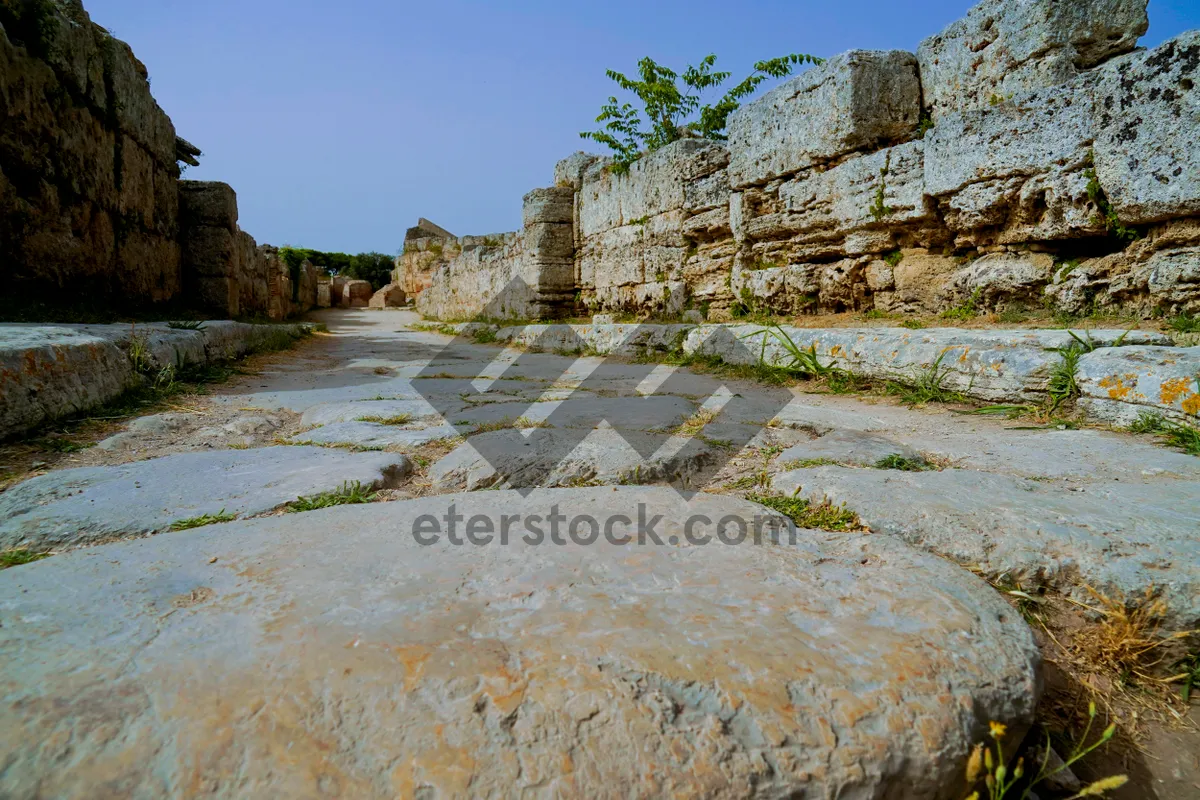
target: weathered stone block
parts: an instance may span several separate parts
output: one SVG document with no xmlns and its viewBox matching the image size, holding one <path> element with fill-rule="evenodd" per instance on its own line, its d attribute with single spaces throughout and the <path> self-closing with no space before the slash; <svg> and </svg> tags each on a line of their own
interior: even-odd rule
<svg viewBox="0 0 1200 800">
<path fill-rule="evenodd" d="M 628 173 L 615 175 L 603 170 L 590 170 L 580 193 L 580 232 L 585 238 L 604 231 L 684 208 L 686 203 L 685 186 L 719 170 L 729 155 L 724 147 L 702 139 L 683 139 L 645 156 L 632 165 Z"/>
<path fill-rule="evenodd" d="M 1125 224 L 1143 224 L 1178 216 L 1200 214 L 1200 92 L 1195 83 L 1200 80 L 1200 31 L 1190 31 L 1151 50 L 1133 55 L 1105 67 L 1096 88 L 1095 167 L 1097 176 L 1117 214 Z"/>
<path fill-rule="evenodd" d="M 984 0 L 939 34 L 923 41 L 917 50 L 925 105 L 940 124 L 943 114 L 984 107 L 1015 94 L 1065 83 L 1109 58 L 1133 50 L 1139 37 L 1147 31 L 1146 0 Z"/>
<path fill-rule="evenodd" d="M 222 182 L 213 182 L 182 180 L 179 184 L 179 193 L 180 213 L 182 222 L 187 225 L 221 227 L 232 229 L 236 227 L 238 214 L 236 194 L 230 185 Z"/>
<path fill-rule="evenodd" d="M 527 227 L 541 223 L 559 223 L 572 224 L 574 219 L 574 190 L 570 188 L 550 187 L 536 189 L 525 195 L 523 201 L 523 225 Z"/>
<path fill-rule="evenodd" d="M 849 153 L 909 137 L 915 131 L 920 115 L 920 87 L 915 56 L 902 51 L 869 51 L 855 50 L 838 56 L 786 82 L 733 114 L 729 122 L 729 184 L 735 189 L 761 184 Z"/>
<path fill-rule="evenodd" d="M 684 210 L 690 213 L 697 213 L 712 209 L 728 206 L 730 191 L 727 170 L 721 169 L 711 174 L 685 184 L 684 189 Z"/>
<path fill-rule="evenodd" d="M 949 281 L 945 303 L 973 300 L 982 308 L 991 308 L 1016 301 L 1036 301 L 1042 294 L 1042 289 L 1051 279 L 1054 268 L 1054 257 L 1046 253 L 994 253 L 980 257 L 956 271 Z"/>
<path fill-rule="evenodd" d="M 934 212 L 925 202 L 924 181 L 924 141 L 915 141 L 849 160 L 825 172 L 807 171 L 779 188 L 779 198 L 786 211 L 796 218 L 795 229 L 834 229 L 841 235 L 862 227 L 889 227 L 934 219 Z"/>
<path fill-rule="evenodd" d="M 526 252 L 530 259 L 536 261 L 548 261 L 571 260 L 574 256 L 574 235 L 570 225 L 543 223 L 528 224 L 524 232 L 524 244 Z"/>
<path fill-rule="evenodd" d="M 379 290 L 372 295 L 368 304 L 370 308 L 379 309 L 403 307 L 406 303 L 407 297 L 402 287 L 397 284 L 390 283 Z M 325 288 L 325 294 L 328 295 L 328 284 L 317 283 L 317 306 L 321 307 L 321 289 Z"/>
<path fill-rule="evenodd" d="M 1029 93 L 991 107 L 945 115 L 925 137 L 925 181 L 927 193 L 934 196 L 949 195 L 977 182 L 1018 176 L 1026 177 L 1059 169 L 1082 169 L 1089 155 L 1093 134 L 1090 80 L 1082 79 L 1069 85 Z"/>
<path fill-rule="evenodd" d="M 238 258 L 238 248 L 235 234 L 230 228 L 199 226 L 186 229 L 181 239 L 184 273 L 210 277 L 224 276 L 233 277 L 237 274 Z"/>
<path fill-rule="evenodd" d="M 343 288 L 343 303 L 346 307 L 355 308 L 367 307 L 374 293 L 373 292 L 370 282 L 363 280 L 348 280 Z"/>
<path fill-rule="evenodd" d="M 606 162 L 610 159 L 580 151 L 556 163 L 554 171 L 554 186 L 571 188 L 575 192 L 580 191 L 586 173 L 588 169 L 599 162 Z"/>
<path fill-rule="evenodd" d="M 189 294 L 189 299 L 204 308 L 210 309 L 231 317 L 236 316 L 240 313 L 240 293 L 236 279 L 229 277 L 215 277 L 197 276 L 188 282 Z"/>
</svg>

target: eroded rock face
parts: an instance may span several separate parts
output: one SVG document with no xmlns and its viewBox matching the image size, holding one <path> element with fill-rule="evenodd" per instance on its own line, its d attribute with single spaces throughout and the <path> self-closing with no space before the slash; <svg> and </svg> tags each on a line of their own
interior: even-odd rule
<svg viewBox="0 0 1200 800">
<path fill-rule="evenodd" d="M 1115 56 L 1132 51 L 1139 37 L 1148 30 L 1147 0 L 984 0 L 939 34 L 923 41 L 918 50 L 924 104 L 940 125 L 942 114 L 969 109 L 986 107 L 1015 94 L 1066 83 L 1083 71 Z"/>
<path fill-rule="evenodd" d="M 1133 225 L 1162 221 L 1170 218 L 1200 214 L 1200 149 L 1197 145 L 1195 132 L 1200 124 L 1200 33 L 1192 30 L 1147 52 L 1141 52 L 1105 66 L 1096 89 L 1096 115 L 1095 172 L 1120 220 Z"/>
<path fill-rule="evenodd" d="M 16 3 L 0 6 L 0 105 L 4 107 L 5 133 L 0 148 L 0 257 L 10 293 L 45 297 L 48 301 L 81 300 L 133 306 L 171 300 L 182 290 L 178 236 L 179 216 L 174 125 L 151 96 L 146 69 L 126 44 L 92 22 L 80 3 Z"/>
<path fill-rule="evenodd" d="M 841 54 L 795 77 L 735 112 L 729 120 L 730 164 L 730 184 L 735 190 L 764 183 L 776 177 L 785 176 L 854 151 L 865 150 L 910 136 L 917 127 L 920 110 L 920 87 L 914 55 L 901 51 L 854 51 Z"/>
<path fill-rule="evenodd" d="M 744 501 L 700 494 L 687 504 L 670 489 L 586 489 L 456 495 L 236 523 L 108 546 L 102 559 L 81 551 L 0 574 L 0 651 L 6 663 L 0 741 L 9 759 L 0 780 L 4 795 L 89 793 L 100 775 L 122 795 L 227 794 L 310 796 L 502 796 L 529 791 L 595 796 L 890 796 L 939 799 L 959 790 L 966 753 L 992 719 L 1021 728 L 1030 722 L 1038 694 L 1038 656 L 1027 626 L 985 583 L 951 564 L 888 537 L 804 532 L 793 545 L 617 547 L 607 543 L 529 546 L 519 523 L 508 546 L 417 545 L 410 533 L 417 517 L 447 513 L 545 515 L 637 516 L 640 502 L 662 518 L 655 531 L 664 541 L 683 536 L 683 521 L 693 514 L 754 518 L 770 512 Z M 55 743 L 73 731 L 69 760 Z"/>
</svg>

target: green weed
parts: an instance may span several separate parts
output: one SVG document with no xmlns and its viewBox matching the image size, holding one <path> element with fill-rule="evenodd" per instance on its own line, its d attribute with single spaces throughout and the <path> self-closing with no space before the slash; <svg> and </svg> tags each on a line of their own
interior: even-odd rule
<svg viewBox="0 0 1200 800">
<path fill-rule="evenodd" d="M 368 486 L 364 487 L 361 482 L 357 481 L 351 483 L 346 481 L 339 489 L 310 496 L 302 496 L 287 505 L 286 510 L 293 513 L 311 511 L 341 505 L 370 503 L 376 498 L 377 492 Z"/>
<path fill-rule="evenodd" d="M 356 421 L 373 423 L 392 426 L 401 426 L 409 424 L 413 418 L 411 414 L 400 414 L 391 416 L 366 416 L 357 418 Z"/>
<path fill-rule="evenodd" d="M 815 505 L 808 500 L 798 496 L 787 496 L 780 494 L 751 494 L 746 498 L 789 517 L 801 528 L 834 531 L 853 531 L 862 529 L 863 525 L 857 514 L 847 509 L 845 505 L 835 506 L 827 499 Z"/>
<path fill-rule="evenodd" d="M 1165 445 L 1177 448 L 1188 454 L 1200 456 L 1200 430 L 1184 423 L 1176 422 L 1159 415 L 1148 412 L 1141 412 L 1138 418 L 1130 427 L 1130 431 L 1136 433 L 1151 433 L 1159 435 Z"/>
<path fill-rule="evenodd" d="M 179 531 L 197 528 L 209 525 L 233 521 L 237 519 L 238 514 L 227 514 L 223 508 L 218 514 L 207 514 L 191 518 L 181 519 L 172 523 L 170 527 L 170 531 Z"/>
<path fill-rule="evenodd" d="M 17 548 L 3 551 L 0 551 L 0 570 L 7 569 L 11 567 L 27 564 L 50 557 L 51 553 L 47 552 L 38 553 L 24 548 Z"/>
<path fill-rule="evenodd" d="M 877 469 L 916 472 L 925 471 L 931 468 L 923 459 L 912 459 L 900 454 L 891 454 L 877 461 L 873 466 Z"/>
</svg>

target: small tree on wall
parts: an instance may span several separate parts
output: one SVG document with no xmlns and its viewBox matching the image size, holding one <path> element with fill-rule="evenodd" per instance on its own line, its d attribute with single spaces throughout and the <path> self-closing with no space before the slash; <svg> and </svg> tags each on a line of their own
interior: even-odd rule
<svg viewBox="0 0 1200 800">
<path fill-rule="evenodd" d="M 614 96 L 604 105 L 595 121 L 606 124 L 601 130 L 580 133 L 581 137 L 607 145 L 614 153 L 613 172 L 624 172 L 642 155 L 689 136 L 723 141 L 729 115 L 768 78 L 785 78 L 799 65 L 820 63 L 824 60 L 808 54 L 794 54 L 756 63 L 752 74 L 726 92 L 715 104 L 701 104 L 703 94 L 724 84 L 733 73 L 713 70 L 717 57 L 710 53 L 697 66 L 689 65 L 681 75 L 647 57 L 638 62 L 638 80 L 609 69 L 606 74 L 623 89 L 634 94 L 640 101 L 650 126 L 650 131 L 643 131 L 641 113 L 632 103 L 622 103 Z"/>
</svg>

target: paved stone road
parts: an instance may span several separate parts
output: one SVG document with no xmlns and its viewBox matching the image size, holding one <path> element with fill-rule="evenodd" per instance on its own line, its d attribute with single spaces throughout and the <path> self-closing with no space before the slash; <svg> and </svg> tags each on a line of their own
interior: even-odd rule
<svg viewBox="0 0 1200 800">
<path fill-rule="evenodd" d="M 116 794 L 412 794 L 425 787 L 454 795 L 499 795 L 516 785 L 536 794 L 882 794 L 903 785 L 907 797 L 942 797 L 961 772 L 962 757 L 990 719 L 1027 726 L 1038 694 L 1038 657 L 1026 626 L 984 582 L 936 555 L 1081 593 L 1085 584 L 1130 593 L 1158 585 L 1179 628 L 1200 622 L 1200 461 L 1136 437 L 1096 430 L 1033 430 L 1002 420 L 726 381 L 652 365 L 455 342 L 441 334 L 413 330 L 411 313 L 328 313 L 331 334 L 214 397 L 206 415 L 172 414 L 138 421 L 93 454 L 92 467 L 50 473 L 0 494 L 0 542 L 34 548 L 139 537 L 201 512 L 268 516 L 69 552 L 0 573 L 3 750 L 13 754 L 0 776 L 4 796 L 76 793 L 102 775 Z M 698 546 L 690 532 L 730 533 L 740 520 L 781 520 L 736 495 L 773 490 L 848 503 L 872 533 L 800 532 L 796 542 Z M 391 502 L 280 516 L 270 513 L 292 496 L 335 489 L 346 480 L 377 486 Z M 640 515 L 661 517 L 660 546 L 614 545 L 598 533 L 612 519 Z M 526 519 L 561 514 L 563 545 L 516 539 Z M 504 514 L 520 516 L 508 548 L 497 542 Z M 417 545 L 417 524 L 439 526 L 435 544 Z M 597 543 L 586 544 L 590 523 L 573 524 L 584 512 L 597 521 Z M 486 546 L 456 545 L 465 533 L 492 537 Z M 926 472 L 878 468 L 889 456 L 894 465 L 927 465 Z M 464 518 L 449 536 L 451 507 Z M 686 528 L 700 514 L 713 525 Z"/>
</svg>

